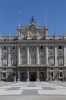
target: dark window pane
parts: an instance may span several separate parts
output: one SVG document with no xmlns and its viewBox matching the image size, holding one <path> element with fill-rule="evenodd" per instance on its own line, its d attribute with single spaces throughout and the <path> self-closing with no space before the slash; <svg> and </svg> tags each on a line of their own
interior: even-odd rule
<svg viewBox="0 0 66 100">
<path fill-rule="evenodd" d="M 61 45 L 60 47 L 59 45 L 59 49 L 62 49 Z"/>
<path fill-rule="evenodd" d="M 53 73 L 51 73 L 52 78 L 53 77 Z"/>
<path fill-rule="evenodd" d="M 6 50 L 6 46 L 4 46 L 4 50 Z"/>
<path fill-rule="evenodd" d="M 43 49 L 43 46 L 41 46 L 41 49 Z"/>
<path fill-rule="evenodd" d="M 60 77 L 62 77 L 62 73 L 60 73 Z"/>
<path fill-rule="evenodd" d="M 13 46 L 13 50 L 15 50 L 15 46 Z"/>
<path fill-rule="evenodd" d="M 50 46 L 50 49 L 53 49 L 53 46 Z"/>
</svg>

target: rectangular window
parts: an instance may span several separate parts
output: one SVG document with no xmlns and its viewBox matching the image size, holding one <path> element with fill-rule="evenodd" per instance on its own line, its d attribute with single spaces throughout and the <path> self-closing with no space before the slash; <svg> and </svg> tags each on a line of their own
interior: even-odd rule
<svg viewBox="0 0 66 100">
<path fill-rule="evenodd" d="M 7 78 L 6 77 L 6 73 L 3 73 L 3 77 Z"/>
<path fill-rule="evenodd" d="M 62 49 L 62 46 L 59 46 L 59 49 Z"/>
<path fill-rule="evenodd" d="M 7 66 L 7 58 L 3 58 L 3 66 Z"/>
<path fill-rule="evenodd" d="M 6 46 L 4 46 L 4 50 L 6 50 Z"/>
<path fill-rule="evenodd" d="M 40 46 L 40 49 L 43 50 L 43 46 Z"/>
<path fill-rule="evenodd" d="M 26 64 L 27 63 L 26 58 L 27 57 L 22 57 L 22 64 Z"/>
<path fill-rule="evenodd" d="M 54 65 L 54 59 L 52 57 L 49 61 L 50 66 L 51 65 Z"/>
<path fill-rule="evenodd" d="M 12 61 L 12 66 L 16 66 L 16 58 L 13 58 Z"/>
<path fill-rule="evenodd" d="M 22 46 L 22 50 L 25 50 L 25 46 Z"/>
<path fill-rule="evenodd" d="M 15 46 L 13 46 L 13 50 L 15 50 Z"/>
<path fill-rule="evenodd" d="M 40 57 L 40 64 L 44 64 L 44 57 Z"/>
<path fill-rule="evenodd" d="M 35 64 L 36 63 L 35 58 L 36 57 L 31 57 L 31 64 Z"/>
<path fill-rule="evenodd" d="M 50 49 L 53 49 L 53 46 L 50 46 Z"/>
<path fill-rule="evenodd" d="M 61 65 L 62 67 L 63 63 L 63 58 L 59 58 L 58 61 L 58 65 Z"/>
<path fill-rule="evenodd" d="M 12 77 L 16 76 L 15 75 L 15 73 L 12 73 Z"/>
<path fill-rule="evenodd" d="M 63 75 L 61 71 L 60 73 L 60 77 L 64 76 Z"/>
<path fill-rule="evenodd" d="M 53 72 L 51 72 L 51 77 L 53 77 Z"/>
</svg>

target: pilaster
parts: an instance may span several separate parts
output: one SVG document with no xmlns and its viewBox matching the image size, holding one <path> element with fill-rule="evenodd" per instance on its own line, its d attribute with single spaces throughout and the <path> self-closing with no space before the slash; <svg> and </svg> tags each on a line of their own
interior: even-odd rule
<svg viewBox="0 0 66 100">
<path fill-rule="evenodd" d="M 66 45 L 64 45 L 64 66 L 66 66 Z"/>
<path fill-rule="evenodd" d="M 27 68 L 27 81 L 29 81 L 29 68 Z"/>
<path fill-rule="evenodd" d="M 2 59 L 1 61 L 2 54 L 2 50 L 0 45 L 0 66 L 2 66 Z"/>
<path fill-rule="evenodd" d="M 18 44 L 18 65 L 20 65 L 20 46 Z"/>
<path fill-rule="evenodd" d="M 45 64 L 48 65 L 48 45 L 46 45 L 45 48 Z"/>
<path fill-rule="evenodd" d="M 36 49 L 36 64 L 39 64 L 39 46 L 37 46 Z"/>
<path fill-rule="evenodd" d="M 10 46 L 8 46 L 8 66 L 11 66 L 11 57 Z"/>
<path fill-rule="evenodd" d="M 39 69 L 37 67 L 37 81 L 39 81 Z"/>
<path fill-rule="evenodd" d="M 17 80 L 19 83 L 20 79 L 20 71 L 18 67 L 18 78 Z"/>
<path fill-rule="evenodd" d="M 29 46 L 27 46 L 27 64 L 29 64 Z"/>
<path fill-rule="evenodd" d="M 55 45 L 55 66 L 57 66 L 58 65 L 57 60 L 57 45 Z"/>
</svg>

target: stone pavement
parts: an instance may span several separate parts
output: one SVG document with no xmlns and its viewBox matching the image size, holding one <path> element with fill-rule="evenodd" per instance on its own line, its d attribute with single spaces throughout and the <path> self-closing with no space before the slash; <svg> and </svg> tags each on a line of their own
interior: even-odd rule
<svg viewBox="0 0 66 100">
<path fill-rule="evenodd" d="M 0 82 L 0 100 L 16 100 L 14 99 L 19 100 L 52 100 L 50 99 L 55 100 L 66 100 L 66 82 L 16 82 L 18 83 L 12 82 Z"/>
</svg>

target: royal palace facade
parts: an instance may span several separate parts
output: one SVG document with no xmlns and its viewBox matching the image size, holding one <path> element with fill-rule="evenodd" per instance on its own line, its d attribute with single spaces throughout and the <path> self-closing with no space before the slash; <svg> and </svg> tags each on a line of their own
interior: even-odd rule
<svg viewBox="0 0 66 100">
<path fill-rule="evenodd" d="M 17 27 L 18 35 L 19 36 L 13 36 L 13 37 L 9 35 L 10 36 L 0 36 L 0 81 L 33 81 L 53 81 L 57 80 L 58 81 L 66 81 L 66 36 L 56 36 L 56 32 L 53 36 L 48 36 L 48 27 L 47 25 L 43 26 L 38 26 L 35 21 L 33 17 L 32 17 L 30 21 L 29 25 L 24 27 L 20 26 Z"/>
</svg>

